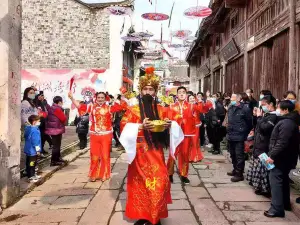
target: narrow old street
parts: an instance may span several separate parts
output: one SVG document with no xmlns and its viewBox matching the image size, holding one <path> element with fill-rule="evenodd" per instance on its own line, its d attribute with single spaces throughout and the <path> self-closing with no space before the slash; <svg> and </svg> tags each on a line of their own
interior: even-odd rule
<svg viewBox="0 0 300 225">
<path fill-rule="evenodd" d="M 0 224 L 13 225 L 76 225 L 126 225 L 133 224 L 133 221 L 129 221 L 124 218 L 126 195 L 126 179 L 127 167 L 124 154 L 113 151 L 111 156 L 112 172 L 112 179 L 107 182 L 88 183 L 87 173 L 89 166 L 89 152 L 83 155 L 66 167 L 54 174 L 49 180 L 26 195 L 13 206 L 3 212 L 0 218 Z M 172 188 L 173 204 L 169 206 L 169 218 L 162 221 L 162 225 L 194 225 L 198 224 L 207 225 L 300 225 L 300 219 L 294 214 L 288 211 L 285 219 L 270 219 L 263 216 L 263 211 L 269 208 L 269 199 L 254 194 L 251 188 L 246 182 L 236 183 L 231 183 L 229 178 L 225 173 L 231 169 L 230 163 L 222 155 L 214 156 L 206 153 L 206 158 L 200 163 L 193 164 L 190 170 L 191 184 L 183 187 L 177 175 Z M 293 197 L 300 195 L 293 192 Z"/>
</svg>

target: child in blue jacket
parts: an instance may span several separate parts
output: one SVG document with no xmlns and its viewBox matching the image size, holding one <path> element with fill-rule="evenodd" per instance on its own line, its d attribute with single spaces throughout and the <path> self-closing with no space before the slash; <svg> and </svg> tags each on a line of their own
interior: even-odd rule
<svg viewBox="0 0 300 225">
<path fill-rule="evenodd" d="M 41 134 L 39 129 L 40 121 L 40 117 L 35 115 L 31 115 L 28 119 L 29 125 L 26 126 L 24 134 L 25 140 L 24 152 L 26 155 L 26 171 L 28 179 L 29 182 L 34 183 L 38 182 L 39 181 L 39 177 L 35 174 L 35 170 L 37 162 L 37 156 L 40 155 L 41 147 Z"/>
</svg>

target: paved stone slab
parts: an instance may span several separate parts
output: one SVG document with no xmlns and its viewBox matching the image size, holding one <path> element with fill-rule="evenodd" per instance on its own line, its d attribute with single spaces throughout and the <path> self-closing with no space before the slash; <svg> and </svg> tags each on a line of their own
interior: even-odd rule
<svg viewBox="0 0 300 225">
<path fill-rule="evenodd" d="M 125 217 L 124 213 L 120 212 L 115 212 L 112 217 L 110 222 L 109 225 L 134 225 L 132 224 L 136 221 L 130 220 L 129 219 Z"/>
<path fill-rule="evenodd" d="M 196 187 L 200 185 L 201 183 L 201 182 L 198 175 L 189 175 L 189 177 L 188 177 L 190 181 L 190 182 L 189 186 Z"/>
<path fill-rule="evenodd" d="M 84 189 L 99 189 L 101 187 L 102 183 L 102 181 L 98 181 L 94 182 L 89 182 L 84 185 Z"/>
<path fill-rule="evenodd" d="M 168 210 L 180 210 L 191 209 L 189 202 L 185 199 L 181 199 L 179 200 L 173 200 L 173 203 L 168 205 Z"/>
<path fill-rule="evenodd" d="M 189 167 L 189 173 L 188 171 L 189 176 L 192 175 L 197 175 L 198 173 L 197 172 L 191 164 Z"/>
<path fill-rule="evenodd" d="M 211 177 L 209 178 L 204 178 L 200 179 L 203 181 L 201 182 L 208 183 L 216 183 L 221 184 L 232 183 L 230 179 L 230 177 Z"/>
<path fill-rule="evenodd" d="M 188 210 L 177 210 L 173 211 L 170 211 L 169 213 L 169 217 L 166 219 L 162 219 L 162 224 L 165 225 L 198 225 L 198 224 L 192 212 Z"/>
<path fill-rule="evenodd" d="M 294 222 L 282 221 L 280 222 L 246 222 L 246 225 L 299 225 L 300 223 L 300 222 Z"/>
<path fill-rule="evenodd" d="M 182 191 L 171 191 L 171 193 L 172 199 L 176 199 L 174 200 L 179 199 L 187 199 L 187 198 L 186 194 Z"/>
<path fill-rule="evenodd" d="M 94 223 L 98 223 L 107 224 L 114 207 L 119 191 L 115 190 L 100 190 L 96 195 L 90 203 L 81 218 L 78 225 L 89 225 Z"/>
<path fill-rule="evenodd" d="M 206 190 L 205 188 L 201 187 L 193 187 L 187 186 L 186 188 L 185 186 L 186 192 L 187 194 L 189 199 L 191 200 L 189 201 L 192 201 L 203 198 L 210 198 L 209 194 Z"/>
<path fill-rule="evenodd" d="M 209 183 L 204 183 L 204 186 L 207 188 L 216 188 L 215 184 Z"/>
<path fill-rule="evenodd" d="M 125 174 L 124 176 L 124 174 L 122 175 L 123 174 L 119 174 L 115 176 L 110 177 L 112 178 L 104 182 L 103 183 L 100 189 L 103 190 L 109 190 L 120 189 L 122 187 Z"/>
<path fill-rule="evenodd" d="M 224 188 L 208 188 L 208 190 L 210 194 L 215 201 L 243 201 L 241 202 L 248 201 L 257 202 L 270 201 L 270 200 L 262 196 L 259 196 L 254 193 L 251 189 L 242 187 L 228 187 Z"/>
<path fill-rule="evenodd" d="M 50 207 L 50 209 L 64 209 L 68 208 L 72 209 L 81 208 L 86 208 L 88 205 L 90 201 L 94 196 L 95 195 L 81 195 L 77 196 L 64 196 L 57 199 Z"/>
<path fill-rule="evenodd" d="M 299 218 L 294 215 L 294 214 L 290 212 L 286 212 L 286 217 L 284 218 L 268 218 L 263 215 L 264 211 L 223 211 L 223 212 L 228 220 L 233 221 L 256 222 L 254 221 L 267 222 L 299 222 Z"/>
<path fill-rule="evenodd" d="M 208 223 L 209 222 L 221 222 L 226 223 L 227 221 L 226 219 L 222 213 L 211 199 L 200 199 L 202 200 L 194 201 L 192 203 L 193 205 L 196 213 L 198 216 L 200 221 Z"/>
<path fill-rule="evenodd" d="M 127 192 L 123 192 L 119 195 L 119 199 L 122 200 L 126 200 L 127 198 Z"/>
<path fill-rule="evenodd" d="M 198 164 L 200 165 L 194 164 L 193 167 L 198 170 L 204 170 L 208 169 L 208 165 Z"/>
<path fill-rule="evenodd" d="M 171 185 L 171 190 L 176 191 L 182 191 L 183 189 L 182 188 L 182 184 L 180 183 L 174 183 L 172 184 Z"/>
<path fill-rule="evenodd" d="M 216 186 L 217 188 L 222 187 L 247 187 L 252 190 L 253 190 L 252 187 L 250 187 L 247 183 L 243 182 L 236 182 L 236 183 L 220 184 L 216 184 Z"/>
<path fill-rule="evenodd" d="M 126 204 L 126 200 L 124 199 L 120 199 L 116 204 L 115 211 L 120 212 L 125 212 Z"/>
<path fill-rule="evenodd" d="M 270 203 L 268 202 L 216 202 L 216 203 L 220 209 L 224 210 L 237 211 L 263 211 L 269 209 L 270 205 Z"/>
<path fill-rule="evenodd" d="M 23 225 L 23 224 L 28 223 L 49 223 L 70 222 L 77 222 L 84 211 L 84 209 L 60 209 L 58 210 L 49 210 L 37 212 L 26 212 L 22 211 L 16 212 L 12 212 L 15 214 L 11 214 L 11 212 L 10 211 L 10 215 L 21 215 L 22 216 L 18 218 L 13 221 L 12 224 L 17 224 L 19 223 Z M 6 218 L 8 216 L 5 212 L 0 218 L 0 222 L 2 222 L 1 220 L 2 218 Z"/>
<path fill-rule="evenodd" d="M 230 225 L 229 222 L 226 221 L 222 222 L 207 221 L 202 221 L 201 224 L 204 225 Z"/>
<path fill-rule="evenodd" d="M 57 200 L 58 198 L 58 196 L 54 196 L 50 197 L 25 197 L 23 198 L 14 205 L 7 210 L 14 211 L 37 211 L 48 210 L 51 204 Z"/>
<path fill-rule="evenodd" d="M 44 191 L 50 192 L 59 190 L 70 189 L 81 189 L 86 185 L 83 183 L 78 183 L 62 184 L 52 184 L 44 183 L 43 185 L 39 186 L 38 186 L 33 190 L 36 191 L 41 191 L 46 192 Z"/>
<path fill-rule="evenodd" d="M 51 192 L 43 191 L 33 191 L 28 194 L 27 197 L 34 197 L 51 196 L 58 196 L 79 195 L 92 195 L 96 193 L 97 191 L 97 189 L 82 189 L 74 188 L 70 188 L 68 189 L 64 189 L 56 190 Z"/>
</svg>

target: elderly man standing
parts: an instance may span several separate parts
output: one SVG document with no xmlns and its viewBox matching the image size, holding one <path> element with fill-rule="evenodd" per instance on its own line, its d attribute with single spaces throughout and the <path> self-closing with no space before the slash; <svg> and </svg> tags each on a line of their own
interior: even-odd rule
<svg viewBox="0 0 300 225">
<path fill-rule="evenodd" d="M 230 106 L 228 110 L 228 119 L 227 136 L 229 147 L 231 157 L 233 166 L 233 171 L 226 174 L 232 176 L 231 181 L 236 182 L 243 181 L 244 177 L 243 175 L 245 166 L 244 145 L 244 141 L 246 141 L 248 135 L 252 128 L 252 112 L 250 108 L 246 105 L 240 102 L 242 98 L 241 94 L 232 94 L 231 98 L 231 102 Z"/>
</svg>

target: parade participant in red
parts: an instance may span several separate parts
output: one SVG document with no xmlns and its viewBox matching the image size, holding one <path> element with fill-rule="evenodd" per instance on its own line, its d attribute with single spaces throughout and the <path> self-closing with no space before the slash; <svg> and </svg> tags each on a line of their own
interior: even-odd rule
<svg viewBox="0 0 300 225">
<path fill-rule="evenodd" d="M 111 177 L 110 154 L 111 147 L 112 141 L 112 134 L 113 130 L 112 125 L 112 114 L 115 112 L 120 111 L 126 108 L 126 103 L 122 102 L 121 104 L 115 104 L 111 106 L 106 103 L 106 94 L 103 92 L 97 92 L 95 97 L 96 97 L 95 103 L 91 104 L 87 107 L 87 111 L 90 115 L 90 117 L 92 124 L 90 130 L 90 154 L 91 160 L 89 176 L 92 183 L 99 179 L 103 181 L 107 180 Z M 81 110 L 85 107 L 81 105 L 73 98 L 72 93 L 69 93 L 69 96 L 75 106 Z"/>
<path fill-rule="evenodd" d="M 181 181 L 186 184 L 189 184 L 190 182 L 188 178 L 189 164 L 189 160 L 191 149 L 193 145 L 193 139 L 196 135 L 196 122 L 195 118 L 198 113 L 206 113 L 208 110 L 204 103 L 199 102 L 198 104 L 191 104 L 187 102 L 187 92 L 186 88 L 182 86 L 177 89 L 177 93 L 178 101 L 170 106 L 168 113 L 168 118 L 177 122 L 181 127 L 184 133 L 185 138 L 183 142 L 179 146 L 176 150 L 176 154 L 175 155 L 178 159 L 178 165 Z M 170 181 L 173 182 L 174 167 L 175 161 L 172 157 L 169 157 L 167 165 L 168 165 L 169 177 Z"/>
<path fill-rule="evenodd" d="M 196 129 L 195 130 L 195 135 L 191 138 L 193 139 L 189 159 L 190 162 L 197 162 L 201 161 L 204 157 L 201 151 L 200 144 L 200 131 L 199 127 L 201 126 L 200 115 L 200 113 L 199 112 L 195 112 L 195 117 L 194 115 Z M 188 102 L 191 104 L 199 104 L 196 102 L 196 98 L 192 95 L 189 95 L 188 98 Z M 200 104 L 202 104 L 201 102 Z"/>
<path fill-rule="evenodd" d="M 137 104 L 128 107 L 126 112 L 121 122 L 121 127 L 122 133 L 120 138 L 120 142 L 124 147 L 129 160 L 127 190 L 128 195 L 125 214 L 128 218 L 138 220 L 134 225 L 160 225 L 160 218 L 168 218 L 167 204 L 171 204 L 170 185 L 167 168 L 165 162 L 163 148 L 167 146 L 170 135 L 164 130 L 173 125 L 166 117 L 162 106 L 158 105 L 156 95 L 160 81 L 158 77 L 154 75 L 154 68 L 147 68 L 146 75 L 140 78 L 140 96 L 137 97 Z M 165 120 L 162 131 L 160 132 L 154 132 L 154 126 L 152 121 Z M 178 144 L 173 145 L 174 139 L 170 139 L 170 146 L 177 146 Z M 174 133 L 171 127 L 170 134 Z M 182 138 L 179 142 L 184 138 L 182 133 Z M 177 125 L 179 130 L 181 128 Z"/>
</svg>

